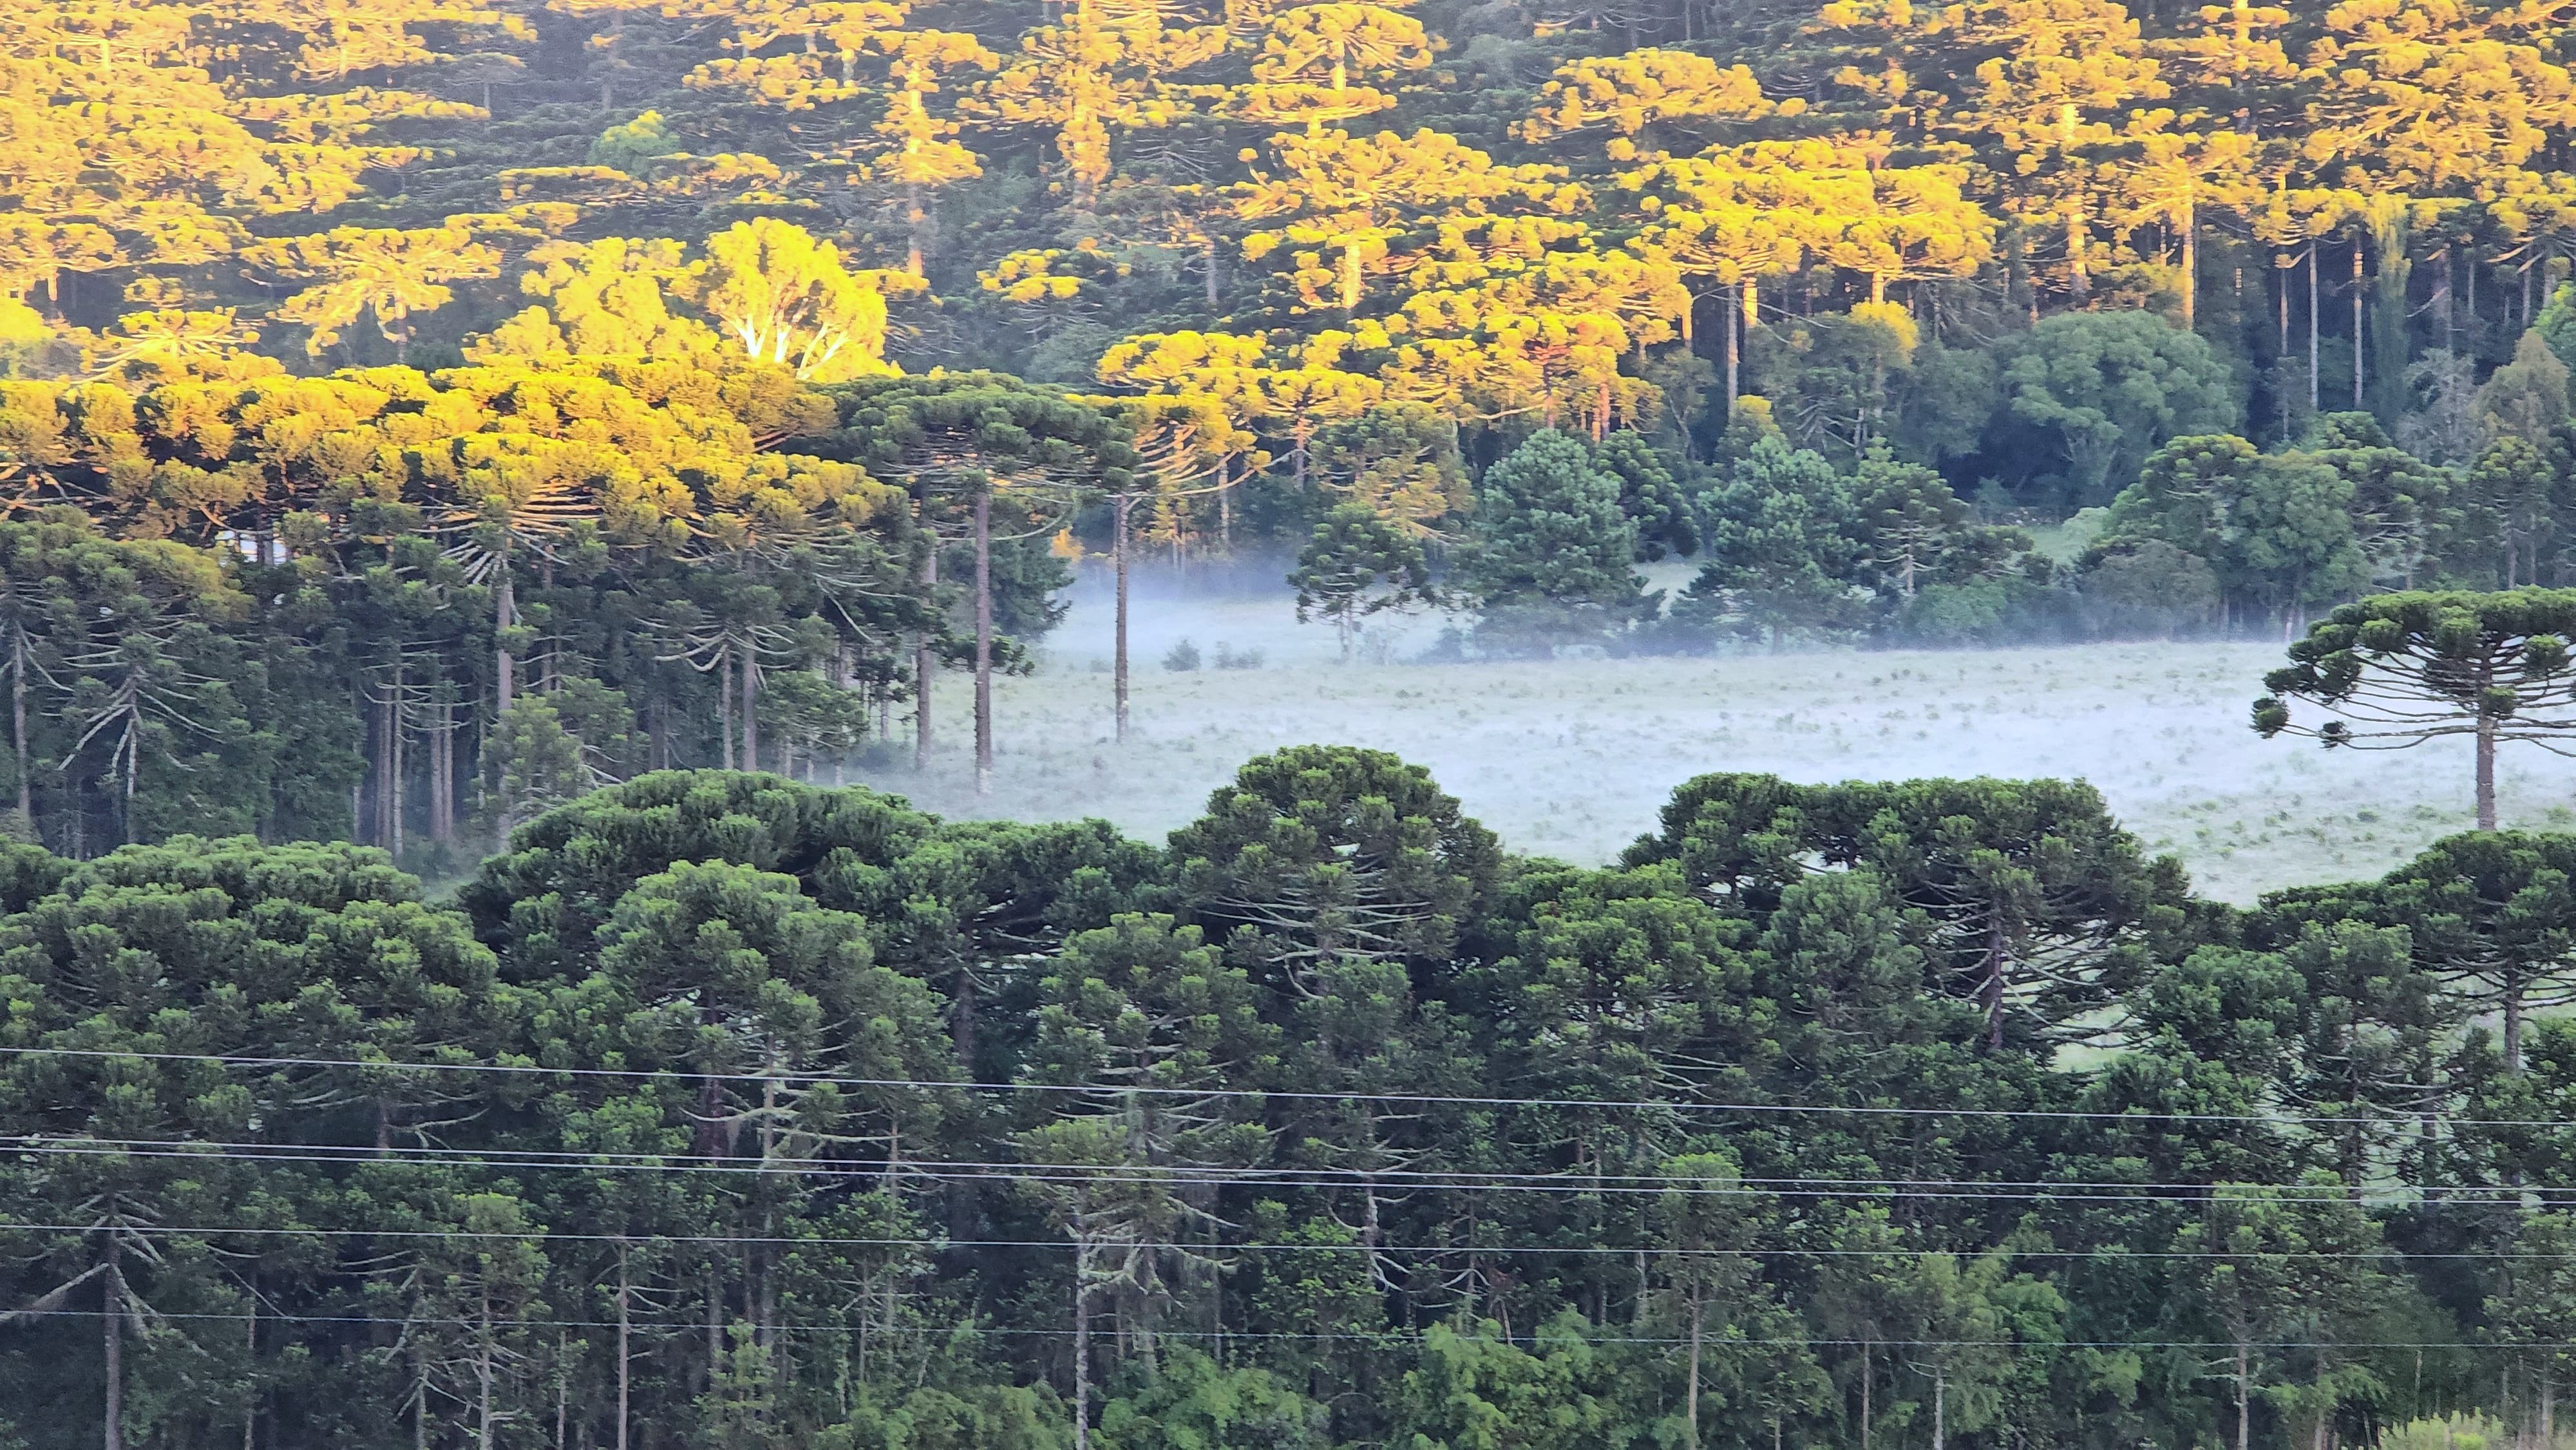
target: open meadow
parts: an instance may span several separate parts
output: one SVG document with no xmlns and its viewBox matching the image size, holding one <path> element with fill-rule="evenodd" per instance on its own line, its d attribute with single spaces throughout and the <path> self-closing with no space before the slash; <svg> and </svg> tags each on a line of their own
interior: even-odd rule
<svg viewBox="0 0 2576 1450">
<path fill-rule="evenodd" d="M 873 755 L 863 778 L 944 814 L 1039 819 L 1099 816 L 1150 839 L 1188 821 L 1243 760 L 1277 746 L 1321 741 L 1387 749 L 1421 764 L 1515 850 L 1598 864 L 1649 828 L 1672 787 L 1705 770 L 1763 770 L 1801 781 L 1953 775 L 2085 778 L 2153 851 L 2179 854 L 2202 891 L 2239 903 L 2283 885 L 2377 876 L 2436 838 L 2473 825 L 2467 746 L 2443 741 L 2400 752 L 2327 752 L 2310 741 L 2258 739 L 2246 722 L 2263 673 L 2283 659 L 2279 642 L 2144 643 L 1970 651 L 1828 651 L 1766 655 L 1410 664 L 1440 632 L 1440 618 L 1404 620 L 1343 663 L 1328 627 L 1296 624 L 1288 597 L 1257 586 L 1261 575 L 1178 590 L 1161 580 L 1139 586 L 1133 608 L 1132 733 L 1123 749 L 1113 739 L 1110 598 L 1089 573 L 1033 674 L 996 682 L 997 762 L 993 794 L 973 795 L 968 680 L 952 675 L 937 700 L 940 758 L 927 778 L 913 771 L 909 750 Z M 2576 765 L 2525 746 L 2500 758 L 2502 824 L 2565 829 L 2576 820 Z M 1169 672 L 1159 662 L 1184 637 L 1207 661 L 1194 672 Z M 1215 669 L 1218 644 L 1262 656 L 1253 668 Z"/>
</svg>

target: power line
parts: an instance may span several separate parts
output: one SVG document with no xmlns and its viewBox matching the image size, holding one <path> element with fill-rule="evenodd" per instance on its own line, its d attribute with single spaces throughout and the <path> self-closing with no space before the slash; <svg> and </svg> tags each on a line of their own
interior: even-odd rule
<svg viewBox="0 0 2576 1450">
<path fill-rule="evenodd" d="M 2238 1347 L 2235 1341 L 1944 1339 L 1796 1337 L 1747 1338 L 1706 1341 L 1717 1347 L 1738 1346 L 1828 1348 L 1991 1348 L 2228 1350 Z M 255 1316 L 261 1322 L 278 1322 L 487 1329 L 618 1329 L 617 1320 L 416 1317 L 302 1314 L 264 1311 Z M 2576 1341 L 2526 1341 L 2483 1343 L 2460 1341 L 2335 1341 L 2257 1340 L 2245 1343 L 2255 1349 L 2421 1350 L 2436 1349 L 2540 1350 L 2576 1348 Z M 1176 1339 L 1384 1342 L 1409 1336 L 1402 1332 L 1379 1333 L 1188 1330 L 1156 1327 L 1157 1338 Z M 869 1332 L 932 1335 L 966 1334 L 1035 1338 L 1072 1338 L 1073 1330 L 981 1326 L 878 1325 Z M 1691 1342 L 1680 1336 L 1584 1336 L 1583 1343 L 1678 1346 Z M 155 1319 L 240 1324 L 254 1315 L 155 1311 Z M 55 1309 L 17 1311 L 17 1317 L 99 1319 L 98 1310 Z M 704 1332 L 705 1324 L 630 1319 L 625 1327 L 662 1327 L 684 1332 Z M 846 1326 L 778 1323 L 761 1327 L 784 1333 L 834 1332 Z"/>
<path fill-rule="evenodd" d="M 2014 1259 L 2093 1259 L 2194 1260 L 2264 1258 L 2328 1261 L 2576 1261 L 2576 1253 L 2344 1251 L 2290 1250 L 2238 1255 L 2214 1251 L 2008 1248 L 1949 1250 L 1920 1247 L 1869 1249 L 1766 1247 L 1711 1249 L 1597 1245 L 1367 1244 L 1360 1243 L 1194 1242 L 1174 1245 L 1195 1251 L 1396 1254 L 1438 1254 L 1687 1258 L 1856 1258 L 1981 1257 L 1992 1253 Z M 115 1233 L 168 1236 L 223 1235 L 309 1239 L 352 1238 L 523 1241 L 535 1240 L 643 1246 L 660 1243 L 729 1247 L 917 1247 L 941 1250 L 982 1249 L 1068 1250 L 1077 1246 L 1069 1239 L 965 1240 L 924 1237 L 568 1233 L 537 1229 L 521 1233 L 470 1230 L 181 1225 L 117 1225 Z M 101 1224 L 0 1223 L 0 1232 L 57 1232 L 87 1234 L 110 1231 Z"/>
<path fill-rule="evenodd" d="M 849 1160 L 741 1159 L 670 1162 L 510 1156 L 407 1156 L 365 1147 L 319 1152 L 259 1145 L 147 1141 L 131 1146 L 92 1140 L 23 1141 L 6 1152 L 27 1156 L 165 1158 L 245 1164 L 392 1165 L 475 1168 L 497 1171 L 572 1170 L 606 1173 L 806 1177 L 841 1168 L 832 1177 L 851 1180 L 881 1176 L 876 1167 Z M 2222 1185 L 2193 1185 L 2179 1191 L 2132 1191 L 2091 1188 L 2002 1190 L 1916 1185 L 1907 1181 L 1839 1180 L 1829 1187 L 1727 1185 L 1723 1180 L 1672 1179 L 1621 1183 L 1568 1174 L 1507 1181 L 1424 1184 L 1418 1190 L 1455 1194 L 1498 1193 L 1634 1196 L 1674 1193 L 1708 1197 L 1807 1199 L 1886 1196 L 1955 1201 L 2114 1204 L 2201 1204 L 2213 1201 Z M 1366 1182 L 1359 1170 L 1278 1171 L 1282 1176 L 1232 1176 L 1237 1170 L 1170 1171 L 1139 1165 L 1032 1164 L 956 1172 L 908 1162 L 909 1176 L 935 1182 L 1329 1189 L 1347 1188 Z M 2420 1190 L 2397 1187 L 2356 1190 L 2340 1184 L 2255 1185 L 2276 1201 L 2340 1201 L 2362 1193 L 2383 1201 L 2410 1196 Z M 2576 1193 L 2576 1188 L 2502 1188 L 2449 1185 L 2432 1188 L 2454 1204 L 2518 1204 Z"/>
<path fill-rule="evenodd" d="M 857 1177 L 896 1174 L 969 1182 L 980 1176 L 1045 1181 L 1064 1173 L 1125 1175 L 1110 1181 L 1171 1182 L 1234 1187 L 1375 1185 L 1392 1179 L 1418 1189 L 1466 1191 L 1527 1184 L 1585 1192 L 1650 1188 L 1754 1196 L 1774 1192 L 1971 1190 L 1974 1196 L 2057 1198 L 2094 1190 L 2123 1193 L 2166 1190 L 2201 1197 L 2223 1185 L 2215 1183 L 2082 1179 L 2017 1179 L 1845 1177 L 1828 1175 L 1707 1177 L 1658 1173 L 1341 1167 L 1333 1165 L 1262 1166 L 1173 1163 L 1079 1163 L 911 1158 L 898 1160 L 785 1156 L 706 1158 L 668 1153 L 571 1149 L 478 1149 L 419 1144 L 396 1149 L 377 1146 L 2 1134 L 0 1144 L 18 1144 L 33 1152 L 229 1154 L 288 1162 L 390 1163 L 498 1167 L 589 1167 L 609 1170 L 771 1172 Z M 2566 1188 L 2433 1184 L 2407 1187 L 2409 1192 L 2512 1196 L 2574 1192 Z M 2343 1199 L 2353 1190 L 2346 1184 L 2262 1185 L 2266 1191 L 2301 1198 Z"/>
<path fill-rule="evenodd" d="M 1811 1114 L 1919 1118 L 1985 1118 L 2126 1123 L 2144 1126 L 2174 1121 L 2244 1126 L 2349 1125 L 2360 1119 L 2350 1114 L 2229 1114 L 2145 1109 L 2104 1110 L 1929 1107 L 1876 1104 L 1802 1104 L 1696 1101 L 1677 1099 L 1621 1100 L 1253 1089 L 958 1081 L 855 1077 L 820 1073 L 621 1069 L 505 1063 L 418 1062 L 278 1056 L 5 1046 L 2 1055 L 192 1062 L 245 1067 L 322 1067 L 388 1072 L 475 1072 L 514 1075 L 680 1082 L 712 1079 L 794 1085 L 878 1088 L 924 1091 L 1061 1093 L 1095 1097 L 1144 1095 L 1204 1099 L 1391 1103 L 1404 1105 L 1742 1113 L 1765 1115 Z M 2572 1126 L 2566 1120 L 2445 1117 L 2441 1121 L 2454 1126 L 2556 1128 Z M 2387 1121 L 2415 1121 L 2413 1115 L 2391 1113 Z"/>
</svg>

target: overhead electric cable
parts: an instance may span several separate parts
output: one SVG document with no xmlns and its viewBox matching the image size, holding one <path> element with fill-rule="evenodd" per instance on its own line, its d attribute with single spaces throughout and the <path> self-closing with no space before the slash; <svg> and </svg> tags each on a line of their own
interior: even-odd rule
<svg viewBox="0 0 2576 1450">
<path fill-rule="evenodd" d="M 1365 1102 L 1444 1106 L 1743 1113 L 1766 1115 L 1810 1114 L 1931 1118 L 1986 1118 L 2150 1124 L 2174 1122 L 2275 1126 L 2287 1124 L 2348 1126 L 2356 1120 L 2352 1114 L 2208 1113 L 2135 1107 L 2118 1110 L 1940 1107 L 1887 1104 L 1811 1104 L 1697 1101 L 1688 1099 L 1584 1099 L 1406 1093 L 1365 1093 L 1288 1090 L 873 1078 L 804 1071 L 773 1072 L 679 1068 L 653 1070 L 547 1066 L 533 1063 L 429 1062 L 0 1045 L 0 1055 L 194 1062 L 244 1067 L 322 1067 L 388 1072 L 457 1072 L 696 1083 L 710 1079 L 800 1085 L 914 1090 L 1072 1094 L 1097 1098 L 1142 1095 L 1218 1100 Z M 2451 1126 L 2556 1128 L 2572 1126 L 2566 1120 L 2443 1117 Z M 2413 1120 L 2413 1115 L 2390 1113 L 2388 1121 Z"/>
</svg>

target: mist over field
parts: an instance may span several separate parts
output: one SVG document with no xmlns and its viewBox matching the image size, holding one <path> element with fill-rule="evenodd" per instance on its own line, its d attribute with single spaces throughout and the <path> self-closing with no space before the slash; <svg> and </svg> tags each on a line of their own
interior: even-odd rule
<svg viewBox="0 0 2576 1450">
<path fill-rule="evenodd" d="M 2201 890 L 2238 903 L 2280 886 L 2380 875 L 2434 839 L 2473 826 L 2468 746 L 2445 740 L 2398 752 L 2326 751 L 2307 741 L 2259 739 L 2247 724 L 2247 706 L 2283 653 L 2280 642 L 2200 641 L 1941 651 L 1861 651 L 1419 664 L 1447 622 L 1438 614 L 1378 625 L 1346 664 L 1329 627 L 1298 623 L 1275 569 L 1249 563 L 1230 573 L 1139 569 L 1132 602 L 1132 737 L 1122 749 L 1113 739 L 1113 604 L 1105 570 L 1088 567 L 1034 674 L 996 681 L 997 769 L 991 795 L 973 794 L 969 680 L 942 680 L 938 760 L 927 778 L 913 771 L 909 750 L 873 755 L 860 777 L 946 815 L 1027 819 L 1097 816 L 1151 839 L 1187 822 L 1246 758 L 1289 743 L 1346 743 L 1387 750 L 1422 764 L 1514 850 L 1600 864 L 1645 831 L 1674 786 L 1702 771 L 1766 770 L 1800 782 L 1981 775 L 2089 780 L 2152 852 L 2180 855 Z M 2530 748 L 2503 753 L 2499 804 L 2505 826 L 2564 828 L 2575 815 L 2567 762 Z M 1173 673 L 1160 662 L 1184 638 L 1204 656 L 1199 670 Z M 1262 654 L 1256 668 L 1216 669 L 1217 645 Z"/>
</svg>

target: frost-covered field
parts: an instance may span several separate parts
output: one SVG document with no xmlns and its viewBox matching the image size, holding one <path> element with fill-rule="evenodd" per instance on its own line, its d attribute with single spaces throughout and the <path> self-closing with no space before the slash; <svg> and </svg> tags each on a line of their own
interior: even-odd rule
<svg viewBox="0 0 2576 1450">
<path fill-rule="evenodd" d="M 1764 770 L 1806 781 L 1939 775 L 2057 776 L 2089 779 L 2152 849 L 2180 854 L 2204 891 L 2240 902 L 2278 886 L 2379 874 L 2433 838 L 2471 826 L 2467 751 L 2444 743 L 2396 753 L 2326 752 L 2305 741 L 2260 741 L 2244 723 L 2263 671 L 2281 659 L 2278 644 L 2159 644 L 1966 652 L 1842 652 L 1705 659 L 1595 659 L 1499 664 L 1340 663 L 1329 629 L 1295 625 L 1285 596 L 1201 588 L 1140 592 L 1134 613 L 1133 733 L 1123 748 L 1112 741 L 1109 608 L 1101 592 L 1086 587 L 1035 675 L 998 682 L 996 789 L 973 795 L 967 681 L 950 678 L 936 702 L 941 758 L 927 777 L 914 773 L 907 750 L 862 772 L 868 782 L 950 815 L 1048 819 L 1098 815 L 1151 839 L 1189 820 L 1244 759 L 1280 745 L 1324 741 L 1386 749 L 1422 764 L 1514 850 L 1597 864 L 1646 830 L 1673 786 L 1704 770 Z M 2525 747 L 2507 750 L 2500 774 L 2505 825 L 2576 826 L 2576 765 Z M 1260 668 L 1169 673 L 1158 662 L 1184 636 L 1212 660 L 1217 643 L 1264 653 Z M 1437 636 L 1437 621 L 1415 621 L 1364 654 L 1401 662 Z"/>
</svg>

